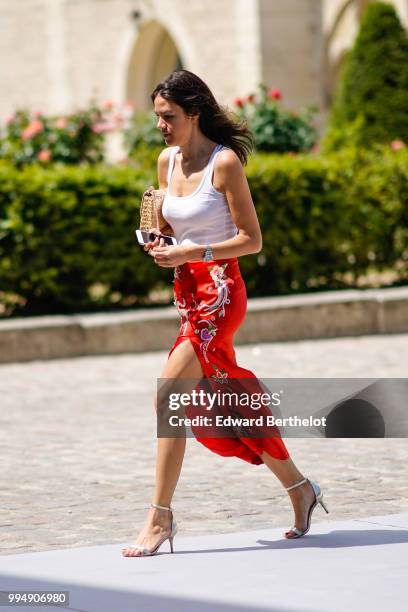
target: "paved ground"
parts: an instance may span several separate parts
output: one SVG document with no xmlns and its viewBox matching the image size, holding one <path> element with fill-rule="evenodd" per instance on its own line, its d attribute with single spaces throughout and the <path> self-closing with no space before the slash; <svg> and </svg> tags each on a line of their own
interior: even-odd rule
<svg viewBox="0 0 408 612">
<path fill-rule="evenodd" d="M 405 584 L 408 561 L 408 513 L 342 521 L 316 522 L 312 533 L 298 540 L 289 541 L 281 538 L 281 528 L 257 529 L 245 532 L 200 536 L 175 535 L 174 554 L 169 554 L 168 541 L 156 556 L 146 558 L 123 558 L 120 553 L 120 544 L 65 549 L 0 557 L 0 590 L 48 590 L 69 592 L 69 610 L 88 612 L 256 612 L 366 612 L 407 612 L 408 600 Z M 62 610 L 56 607 L 41 607 L 42 610 Z M 17 609 L 32 611 L 32 606 Z M 12 606 L 1 609 L 15 610 Z"/>
<path fill-rule="evenodd" d="M 153 400 L 156 380 L 166 359 L 167 352 L 133 355 L 91 357 L 0 366 L 0 394 L 2 405 L 0 416 L 0 442 L 2 469 L 0 473 L 0 530 L 1 551 L 6 554 L 131 541 L 144 520 L 146 504 L 151 500 L 156 439 Z M 292 513 L 288 497 L 266 466 L 254 466 L 233 458 L 223 459 L 190 438 L 181 477 L 173 503 L 181 535 L 209 534 L 272 528 L 292 525 Z M 314 517 L 330 521 L 402 512 L 408 509 L 408 481 L 407 477 L 408 443 L 406 439 L 289 439 L 286 444 L 302 472 L 321 484 L 331 514 L 325 515 L 319 506 Z M 389 335 L 269 344 L 236 347 L 237 361 L 262 377 L 407 377 L 408 335 Z"/>
</svg>

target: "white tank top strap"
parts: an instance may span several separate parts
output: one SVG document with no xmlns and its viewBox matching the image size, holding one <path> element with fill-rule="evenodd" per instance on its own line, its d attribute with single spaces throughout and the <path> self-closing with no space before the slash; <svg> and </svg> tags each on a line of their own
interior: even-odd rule
<svg viewBox="0 0 408 612">
<path fill-rule="evenodd" d="M 217 154 L 218 154 L 223 147 L 223 145 L 219 144 L 218 144 L 213 151 L 205 171 L 205 175 L 203 183 L 203 188 L 205 184 L 206 186 L 211 188 L 212 186 L 212 178 L 214 166 Z"/>
</svg>

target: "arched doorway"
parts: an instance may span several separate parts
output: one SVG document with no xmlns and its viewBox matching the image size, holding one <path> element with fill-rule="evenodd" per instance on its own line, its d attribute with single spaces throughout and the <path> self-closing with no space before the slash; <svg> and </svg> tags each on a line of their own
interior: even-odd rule
<svg viewBox="0 0 408 612">
<path fill-rule="evenodd" d="M 126 99 L 134 101 L 137 110 L 147 110 L 151 108 L 150 93 L 158 82 L 167 74 L 174 70 L 183 68 L 183 63 L 178 50 L 169 32 L 157 20 L 153 20 L 144 25 L 140 31 L 131 53 L 128 68 L 126 87 Z"/>
<path fill-rule="evenodd" d="M 325 11 L 329 7 L 333 15 L 330 25 L 327 31 L 323 42 L 322 69 L 323 94 L 326 110 L 330 108 L 335 92 L 337 82 L 346 53 L 352 47 L 363 14 L 369 4 L 376 0 L 325 0 Z M 398 0 L 391 0 L 394 5 L 398 4 Z"/>
<path fill-rule="evenodd" d="M 323 61 L 322 72 L 323 96 L 326 112 L 330 108 L 333 98 L 339 73 L 347 50 L 351 47 L 358 27 L 358 23 L 364 0 L 343 0 L 343 2 L 338 3 L 337 10 L 334 14 L 330 27 L 326 33 L 323 45 L 322 63 Z"/>
</svg>

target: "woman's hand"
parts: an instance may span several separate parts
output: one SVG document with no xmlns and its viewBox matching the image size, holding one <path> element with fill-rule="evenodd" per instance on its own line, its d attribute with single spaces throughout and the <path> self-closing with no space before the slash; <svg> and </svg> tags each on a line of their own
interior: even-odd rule
<svg viewBox="0 0 408 612">
<path fill-rule="evenodd" d="M 185 246 L 176 245 L 166 246 L 159 245 L 152 248 L 148 253 L 154 257 L 155 263 L 161 267 L 175 267 L 184 264 L 188 259 L 188 257 Z"/>
<path fill-rule="evenodd" d="M 157 238 L 160 234 L 160 230 L 157 228 L 151 228 L 148 230 L 150 234 L 151 233 L 155 234 L 157 237 L 152 241 L 145 243 L 143 249 L 151 254 L 150 252 L 152 248 L 156 247 L 157 246 L 162 246 L 165 244 L 163 238 Z"/>
<path fill-rule="evenodd" d="M 159 239 L 160 231 L 158 228 L 151 228 L 149 232 L 156 234 L 157 238 L 153 241 L 146 243 L 143 248 L 154 258 L 155 263 L 161 267 L 175 267 L 184 263 L 188 260 L 188 255 L 186 251 L 186 248 L 178 245 L 166 245 L 163 238 Z"/>
</svg>

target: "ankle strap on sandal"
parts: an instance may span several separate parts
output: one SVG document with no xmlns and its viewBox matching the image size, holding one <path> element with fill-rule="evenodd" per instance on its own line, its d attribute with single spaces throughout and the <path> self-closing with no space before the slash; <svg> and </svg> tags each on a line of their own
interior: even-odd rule
<svg viewBox="0 0 408 612">
<path fill-rule="evenodd" d="M 154 503 L 150 503 L 150 507 L 152 507 L 165 510 L 172 511 L 172 508 L 159 505 Z"/>
<path fill-rule="evenodd" d="M 308 480 L 307 478 L 306 478 L 301 481 L 285 489 L 288 491 L 301 485 L 309 481 Z"/>
</svg>

